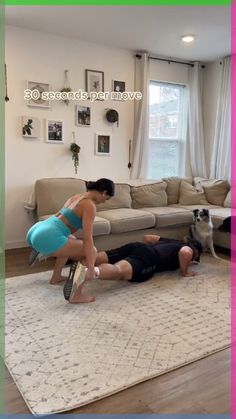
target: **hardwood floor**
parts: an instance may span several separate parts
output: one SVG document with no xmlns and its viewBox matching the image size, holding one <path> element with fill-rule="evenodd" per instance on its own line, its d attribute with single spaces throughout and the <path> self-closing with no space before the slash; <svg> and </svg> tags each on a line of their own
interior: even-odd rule
<svg viewBox="0 0 236 419">
<path fill-rule="evenodd" d="M 227 349 L 183 367 L 120 392 L 114 395 L 72 411 L 69 413 L 92 414 L 111 414 L 152 413 L 201 414 L 227 414 L 230 410 L 230 350 Z M 29 252 L 28 248 L 6 251 L 6 278 L 10 277 L 48 270 L 52 268 L 54 261 L 50 259 L 37 265 L 33 268 L 28 267 L 27 260 Z M 5 413 L 11 414 L 30 413 L 23 399 L 9 373 L 6 368 L 6 392 Z M 228 256 L 222 254 L 221 256 L 227 258 Z"/>
</svg>

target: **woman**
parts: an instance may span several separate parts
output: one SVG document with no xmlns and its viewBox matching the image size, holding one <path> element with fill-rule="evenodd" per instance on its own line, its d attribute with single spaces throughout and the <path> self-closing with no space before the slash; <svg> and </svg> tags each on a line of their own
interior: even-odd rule
<svg viewBox="0 0 236 419">
<path fill-rule="evenodd" d="M 96 276 L 94 265 L 96 257 L 96 249 L 94 248 L 92 232 L 93 223 L 96 213 L 96 205 L 104 202 L 114 195 L 114 184 L 110 179 L 102 178 L 94 182 L 87 182 L 87 192 L 82 194 L 75 195 L 68 199 L 61 210 L 46 220 L 38 222 L 31 227 L 27 234 L 27 241 L 37 252 L 33 251 L 31 255 L 31 263 L 39 253 L 45 256 L 52 256 L 57 258 L 50 283 L 53 284 L 60 282 L 66 279 L 61 274 L 63 268 L 68 258 L 79 261 L 85 259 L 87 268 L 85 280 L 90 280 Z M 77 288 L 76 295 L 71 294 L 68 302 L 73 303 L 90 302 L 94 301 L 94 297 L 82 294 L 82 289 L 85 281 Z M 70 236 L 82 227 L 83 233 L 83 241 Z"/>
</svg>

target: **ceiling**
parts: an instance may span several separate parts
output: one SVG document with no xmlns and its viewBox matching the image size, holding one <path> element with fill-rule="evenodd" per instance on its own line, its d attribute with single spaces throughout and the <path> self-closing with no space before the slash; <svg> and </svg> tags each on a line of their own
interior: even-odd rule
<svg viewBox="0 0 236 419">
<path fill-rule="evenodd" d="M 230 6 L 211 6 L 134 6 L 7 6 L 6 11 L 6 24 L 59 35 L 76 38 L 85 41 L 136 51 L 147 51 L 154 55 L 193 61 L 195 60 L 209 62 L 230 54 Z M 194 43 L 190 45 L 183 44 L 180 37 L 185 34 L 194 34 L 196 38 Z"/>
</svg>

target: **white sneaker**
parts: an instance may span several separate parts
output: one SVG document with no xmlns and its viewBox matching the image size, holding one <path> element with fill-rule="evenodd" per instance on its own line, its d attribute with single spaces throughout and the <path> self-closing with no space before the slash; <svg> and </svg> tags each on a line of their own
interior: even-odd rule
<svg viewBox="0 0 236 419">
<path fill-rule="evenodd" d="M 68 278 L 64 286 L 63 291 L 64 297 L 67 301 L 68 300 L 75 294 L 79 286 L 84 282 L 87 268 L 83 265 L 78 262 L 74 262 L 71 266 Z"/>
<path fill-rule="evenodd" d="M 75 294 L 79 286 L 84 282 L 86 274 L 87 268 L 83 265 L 79 263 L 78 264 L 74 274 L 73 280 L 73 284 L 71 293 L 71 297 L 73 297 Z"/>
</svg>

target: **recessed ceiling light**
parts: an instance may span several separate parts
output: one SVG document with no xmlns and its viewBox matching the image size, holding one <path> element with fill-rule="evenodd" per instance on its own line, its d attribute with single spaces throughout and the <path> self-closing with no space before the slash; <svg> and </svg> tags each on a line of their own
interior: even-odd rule
<svg viewBox="0 0 236 419">
<path fill-rule="evenodd" d="M 194 39 L 195 39 L 193 35 L 185 35 L 181 37 L 182 41 L 186 43 L 190 43 L 194 41 Z"/>
</svg>

